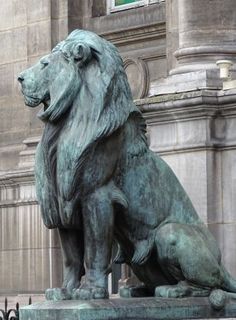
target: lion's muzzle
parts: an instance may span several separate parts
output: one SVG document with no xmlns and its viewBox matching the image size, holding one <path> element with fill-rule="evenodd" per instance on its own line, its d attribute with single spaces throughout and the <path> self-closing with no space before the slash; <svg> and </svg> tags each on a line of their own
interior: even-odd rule
<svg viewBox="0 0 236 320">
<path fill-rule="evenodd" d="M 42 101 L 42 100 L 35 91 L 36 91 L 35 88 L 34 82 L 32 77 L 27 77 L 27 73 L 24 71 L 25 72 L 21 72 L 17 79 L 20 82 L 21 86 L 21 91 L 24 97 L 25 103 L 27 106 L 31 107 L 35 107 L 39 105 Z"/>
<path fill-rule="evenodd" d="M 24 77 L 22 73 L 18 76 L 17 80 L 21 83 L 24 81 Z"/>
</svg>

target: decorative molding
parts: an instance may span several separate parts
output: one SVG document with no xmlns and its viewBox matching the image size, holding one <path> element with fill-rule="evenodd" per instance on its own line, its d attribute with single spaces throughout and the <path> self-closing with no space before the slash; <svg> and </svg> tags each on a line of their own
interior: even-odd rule
<svg viewBox="0 0 236 320">
<path fill-rule="evenodd" d="M 164 38 L 166 35 L 166 26 L 165 22 L 159 22 L 161 23 L 156 23 L 140 27 L 134 27 L 127 29 L 123 29 L 116 31 L 103 33 L 99 35 L 103 37 L 107 40 L 110 41 L 114 44 L 119 46 L 144 41 L 148 41 L 155 40 L 160 38 Z"/>
<path fill-rule="evenodd" d="M 183 122 L 192 122 L 192 130 L 194 130 L 196 122 L 197 129 L 199 121 L 211 122 L 213 126 L 216 121 L 221 120 L 227 123 L 228 119 L 234 119 L 236 125 L 236 90 L 229 92 L 205 90 L 202 91 L 198 90 L 197 91 L 184 93 L 172 94 L 137 100 L 136 99 L 136 104 L 142 112 L 147 122 L 148 126 L 153 127 L 157 126 L 158 127 L 167 125 L 173 122 L 173 127 L 176 131 L 181 130 L 183 132 L 181 128 L 185 128 Z M 236 150 L 236 140 L 233 131 L 231 133 L 227 130 L 227 138 L 220 135 L 213 131 L 206 133 L 206 137 L 204 139 L 204 132 L 202 137 L 198 137 L 196 141 L 187 139 L 184 143 L 181 139 L 180 143 L 173 141 L 173 143 L 168 140 L 166 146 L 163 140 L 162 143 L 154 145 L 153 151 L 162 154 L 160 155 L 202 151 L 213 151 Z M 232 127 L 233 122 L 230 122 Z M 177 127 L 175 128 L 174 123 Z"/>
<path fill-rule="evenodd" d="M 236 52 L 236 47 L 235 45 L 231 46 L 224 45 L 218 46 L 213 45 L 209 46 L 200 46 L 185 48 L 181 48 L 175 51 L 174 55 L 178 60 L 186 57 L 191 58 L 201 55 L 201 56 L 218 55 L 231 55 L 235 56 Z"/>
<path fill-rule="evenodd" d="M 34 182 L 34 172 L 33 168 L 27 170 L 23 170 L 17 169 L 12 171 L 8 171 L 0 174 L 0 187 L 4 187 L 7 185 L 11 186 L 13 185 L 17 185 L 21 182 Z"/>
<path fill-rule="evenodd" d="M 40 140 L 40 137 L 38 136 L 34 137 L 30 137 L 23 141 L 24 146 L 25 144 L 25 148 L 24 150 L 20 152 L 20 156 L 19 167 L 22 168 L 29 168 L 34 167 L 34 162 L 35 158 L 36 148 Z"/>
<path fill-rule="evenodd" d="M 175 155 L 183 153 L 197 152 L 204 151 L 210 151 L 219 152 L 232 150 L 236 150 L 236 144 L 230 146 L 226 145 L 217 145 L 219 144 L 213 145 L 215 144 L 209 145 L 197 144 L 193 145 L 189 144 L 190 145 L 181 146 L 169 147 L 151 148 L 153 152 L 157 153 L 162 156 L 167 155 Z"/>
<path fill-rule="evenodd" d="M 29 199 L 25 200 L 21 200 L 5 201 L 1 201 L 0 204 L 0 209 L 3 208 L 12 208 L 23 206 L 38 205 L 38 201 L 35 199 Z"/>
<path fill-rule="evenodd" d="M 217 60 L 228 59 L 235 61 L 236 45 L 220 45 L 201 45 L 193 47 L 181 48 L 175 51 L 174 55 L 178 61 L 178 65 L 170 71 L 170 75 L 178 74 L 182 74 L 199 70 L 218 70 L 216 63 Z M 231 70 L 235 70 L 235 66 L 232 66 Z"/>
<path fill-rule="evenodd" d="M 142 58 L 141 58 L 144 62 L 148 62 L 150 61 L 162 59 L 166 58 L 166 53 L 161 54 L 157 54 L 157 53 L 155 54 L 151 54 L 147 56 L 142 56 Z"/>
<path fill-rule="evenodd" d="M 5 208 L 23 206 L 29 204 L 29 205 L 33 204 L 37 204 L 35 193 L 34 181 L 35 183 L 34 172 L 32 168 L 26 171 L 21 170 L 17 169 L 15 170 L 0 174 L 0 208 Z"/>
<path fill-rule="evenodd" d="M 149 117 L 152 113 L 168 114 L 172 113 L 179 114 L 179 115 L 183 114 L 183 119 L 187 117 L 194 112 L 198 116 L 214 115 L 217 112 L 224 116 L 236 116 L 236 89 L 225 91 L 219 90 L 199 90 L 187 92 L 169 94 L 159 95 L 143 99 L 139 99 L 135 100 L 136 105 L 140 108 L 144 115 Z"/>
<path fill-rule="evenodd" d="M 138 96 L 137 98 L 141 99 L 147 96 L 149 89 L 149 81 L 150 83 L 149 76 L 149 71 L 146 62 L 140 58 L 136 59 L 126 58 L 128 59 L 124 59 L 124 69 L 126 70 L 129 65 L 135 65 L 137 68 L 141 76 L 141 82 L 139 85 Z"/>
<path fill-rule="evenodd" d="M 170 122 L 170 121 L 183 120 L 191 118 L 200 118 L 208 116 L 214 116 L 219 110 L 217 96 L 211 92 L 195 91 L 193 92 L 179 93 L 173 94 L 169 94 L 161 96 L 157 96 L 149 98 L 137 100 L 135 101 L 136 105 L 140 108 L 144 115 L 148 123 L 157 123 L 165 121 Z"/>
<path fill-rule="evenodd" d="M 158 96 L 166 94 L 180 93 L 193 91 L 200 90 L 222 90 L 222 81 L 219 77 L 219 70 L 202 70 L 190 71 L 190 68 L 187 73 L 173 73 L 178 71 L 180 67 L 176 67 L 178 68 L 172 69 L 171 73 L 168 77 L 157 80 L 152 81 L 150 88 L 149 96 L 154 96 L 158 95 Z M 182 66 L 181 68 L 189 69 L 189 65 L 187 66 Z"/>
</svg>

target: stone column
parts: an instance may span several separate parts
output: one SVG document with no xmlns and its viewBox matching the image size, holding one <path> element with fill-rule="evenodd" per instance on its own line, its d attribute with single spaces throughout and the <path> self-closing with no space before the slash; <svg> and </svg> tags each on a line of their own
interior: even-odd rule
<svg viewBox="0 0 236 320">
<path fill-rule="evenodd" d="M 236 5 L 235 0 L 197 0 L 179 0 L 178 4 L 179 44 L 179 49 L 174 53 L 178 61 L 178 66 L 171 71 L 172 74 L 188 72 L 205 69 L 216 69 L 215 61 L 222 59 L 228 59 L 236 61 L 236 17 L 235 13 Z M 171 0 L 167 0 L 167 2 L 172 2 Z"/>
<path fill-rule="evenodd" d="M 166 47 L 167 67 L 167 71 L 169 75 L 170 71 L 171 70 L 175 68 L 177 64 L 177 60 L 175 56 L 174 57 L 174 52 L 179 49 L 179 23 L 178 6 L 179 8 L 178 0 L 166 0 Z"/>
<path fill-rule="evenodd" d="M 198 89 L 222 89 L 222 81 L 219 77 L 219 70 L 215 62 L 222 59 L 228 59 L 236 62 L 236 22 L 235 14 L 236 4 L 234 0 L 197 0 L 166 0 L 166 27 L 167 43 L 166 48 L 168 72 L 169 77 L 151 83 L 149 95 L 166 94 L 176 92 L 192 91 Z M 233 64 L 232 71 L 233 78 L 235 74 L 236 63 Z"/>
</svg>

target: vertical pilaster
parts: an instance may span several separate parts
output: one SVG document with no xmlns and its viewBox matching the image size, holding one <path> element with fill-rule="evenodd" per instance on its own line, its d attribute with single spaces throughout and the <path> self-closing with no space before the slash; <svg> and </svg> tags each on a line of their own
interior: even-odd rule
<svg viewBox="0 0 236 320">
<path fill-rule="evenodd" d="M 189 72 L 198 70 L 215 69 L 217 68 L 215 62 L 218 60 L 227 58 L 236 62 L 236 33 L 235 31 L 236 27 L 235 0 L 197 0 L 179 0 L 176 15 L 178 15 L 178 27 L 179 48 L 175 53 L 179 66 L 171 71 L 171 74 Z M 169 19 L 173 19 L 173 13 L 171 17 L 171 14 Z M 172 0 L 167 0 L 167 2 L 172 2 Z"/>
</svg>

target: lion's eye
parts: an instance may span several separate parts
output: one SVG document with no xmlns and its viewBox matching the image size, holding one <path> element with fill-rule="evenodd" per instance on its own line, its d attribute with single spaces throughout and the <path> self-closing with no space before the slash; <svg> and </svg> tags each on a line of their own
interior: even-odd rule
<svg viewBox="0 0 236 320">
<path fill-rule="evenodd" d="M 41 61 L 40 62 L 41 66 L 42 64 L 42 68 L 46 68 L 44 67 L 48 66 L 49 62 L 44 60 L 43 60 Z"/>
</svg>

